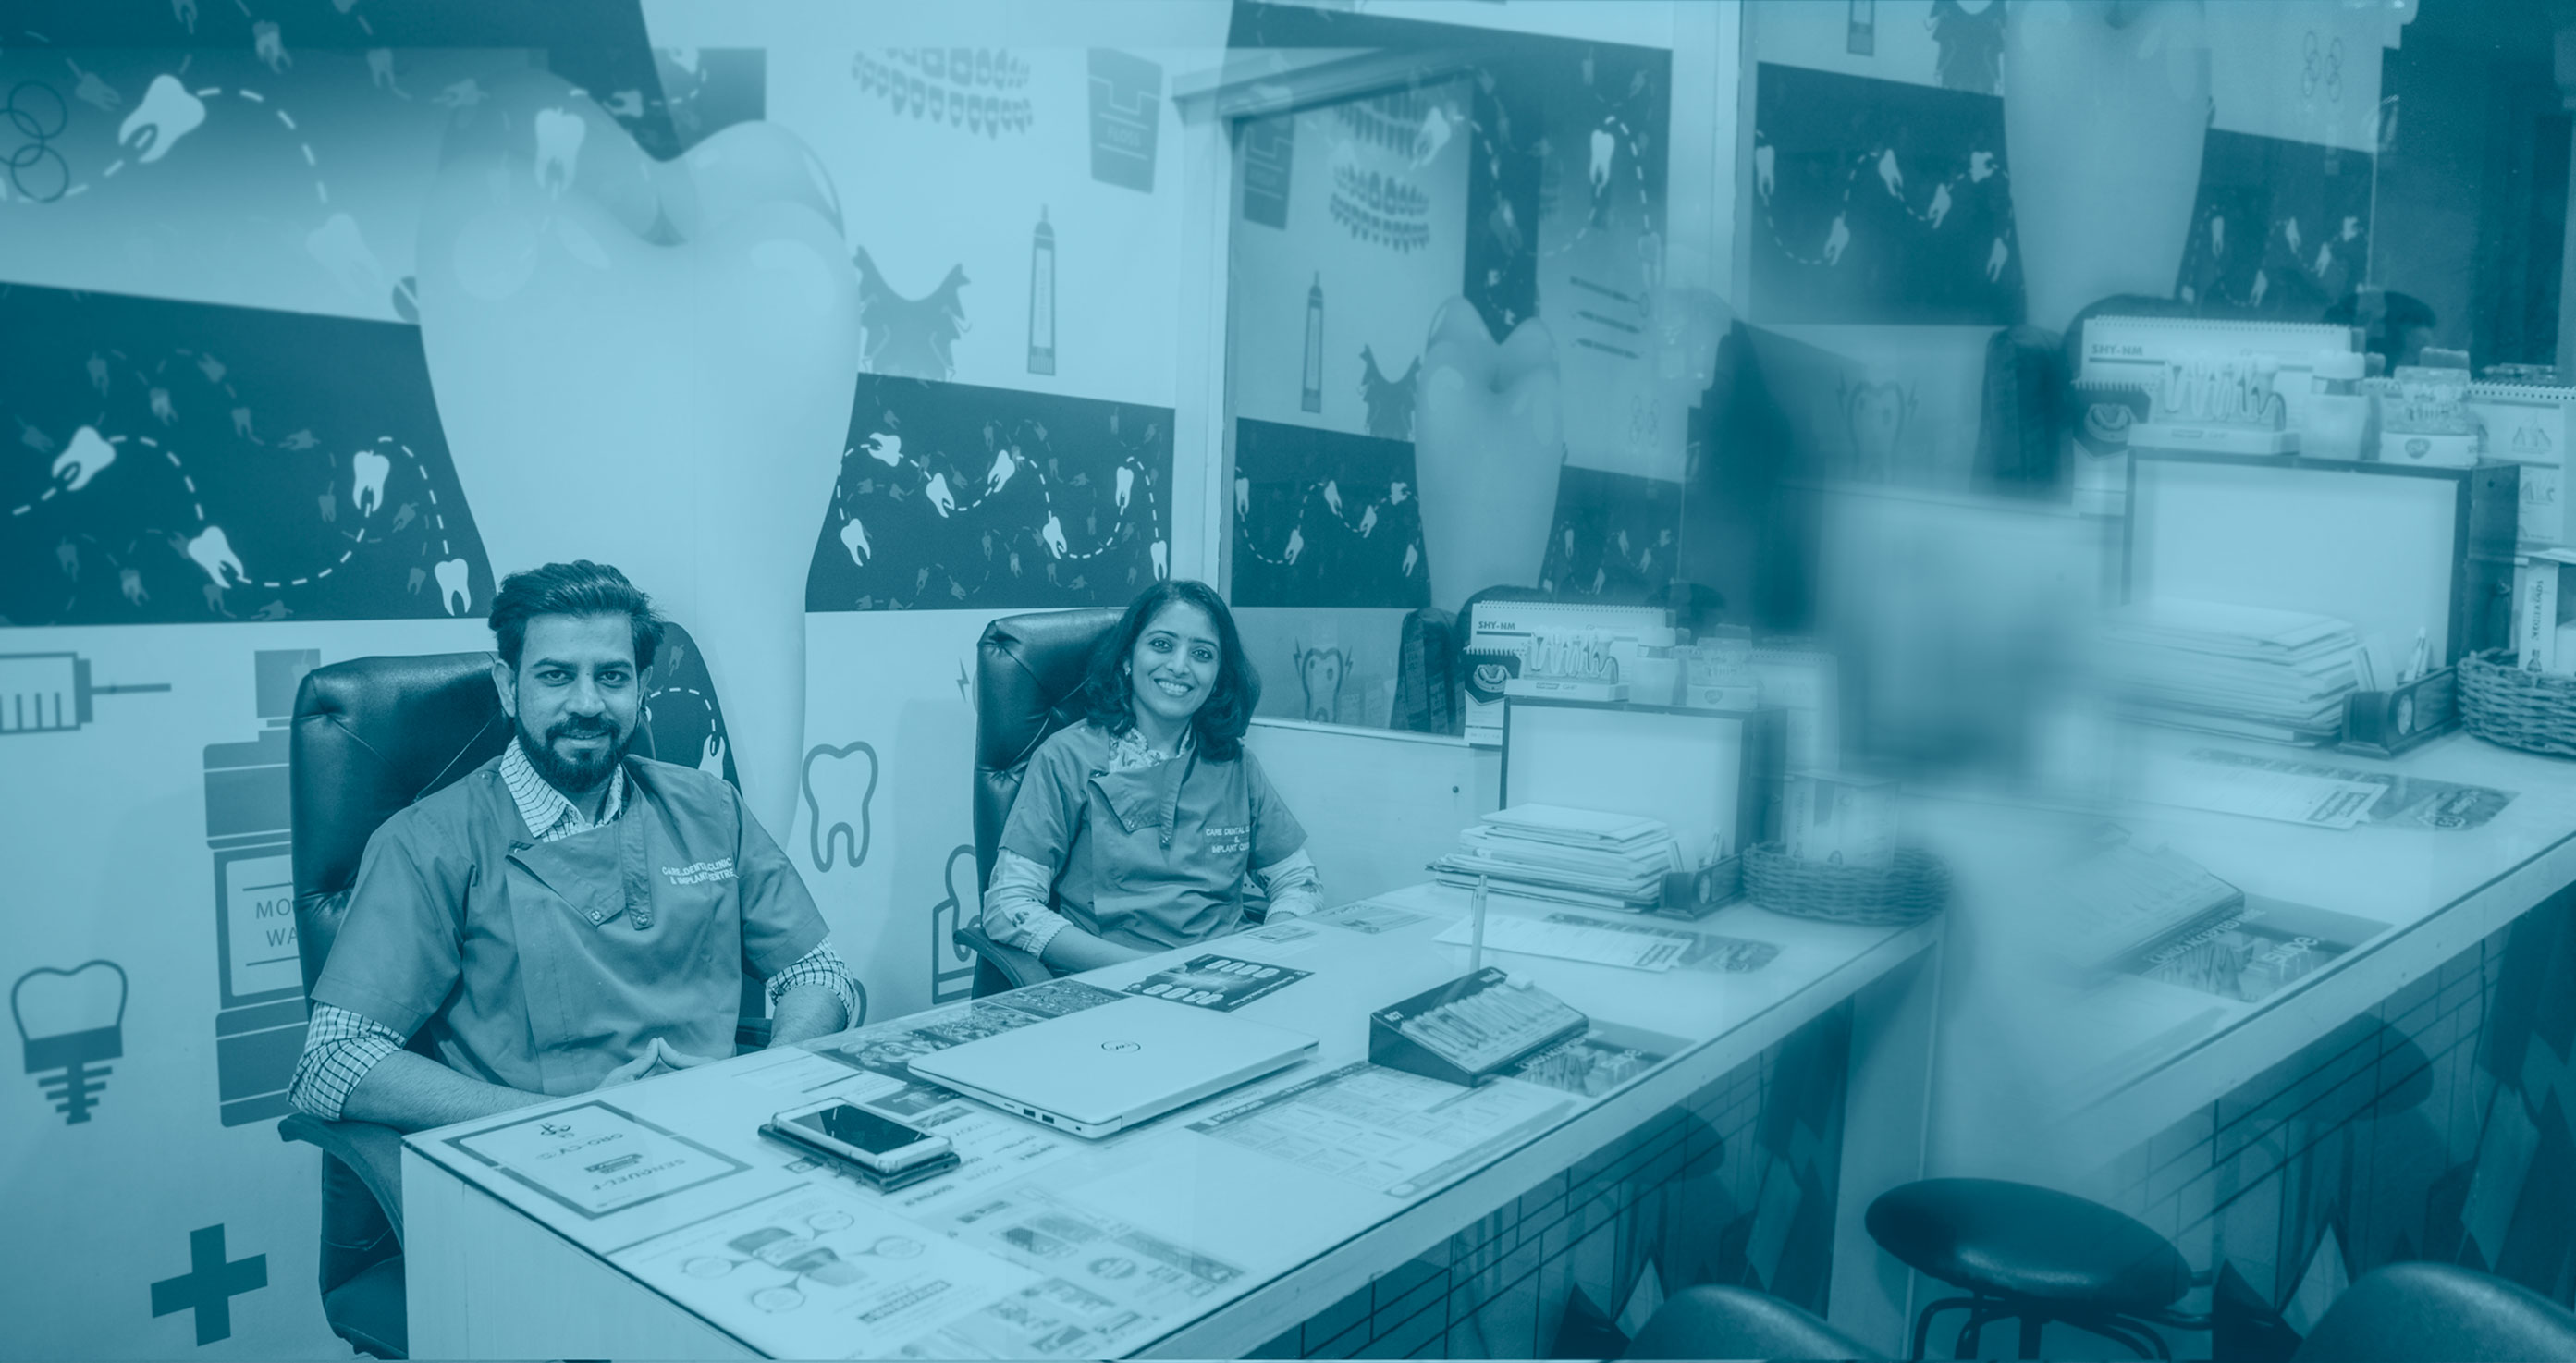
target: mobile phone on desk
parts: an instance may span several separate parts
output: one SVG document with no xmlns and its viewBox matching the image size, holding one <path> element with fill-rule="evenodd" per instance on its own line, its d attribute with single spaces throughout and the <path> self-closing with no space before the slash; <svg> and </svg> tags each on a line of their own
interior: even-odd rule
<svg viewBox="0 0 2576 1363">
<path fill-rule="evenodd" d="M 951 1153 L 950 1140 L 838 1098 L 775 1114 L 765 1131 L 819 1153 L 850 1162 L 878 1175 L 890 1177 Z"/>
</svg>

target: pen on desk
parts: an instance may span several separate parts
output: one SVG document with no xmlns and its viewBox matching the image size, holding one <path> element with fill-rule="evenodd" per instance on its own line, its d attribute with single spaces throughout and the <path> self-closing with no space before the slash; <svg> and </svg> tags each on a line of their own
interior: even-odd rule
<svg viewBox="0 0 2576 1363">
<path fill-rule="evenodd" d="M 2354 652 L 2354 661 L 2360 690 L 2364 692 L 2377 692 L 2379 688 L 2367 645 L 2357 643 Z"/>
<path fill-rule="evenodd" d="M 2420 627 L 2410 657 L 2408 668 L 2400 680 L 2401 684 L 2418 680 L 2424 675 L 2428 659 L 2428 640 L 2426 627 Z"/>
</svg>

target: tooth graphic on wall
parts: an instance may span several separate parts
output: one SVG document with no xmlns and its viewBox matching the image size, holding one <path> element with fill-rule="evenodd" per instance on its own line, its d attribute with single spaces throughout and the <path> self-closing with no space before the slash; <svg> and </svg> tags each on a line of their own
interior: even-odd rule
<svg viewBox="0 0 2576 1363">
<path fill-rule="evenodd" d="M 391 468 L 389 459 L 371 450 L 361 450 L 352 455 L 353 486 L 350 504 L 363 515 L 370 515 L 382 505 L 384 487 Z"/>
<path fill-rule="evenodd" d="M 1472 593 L 1490 586 L 1535 586 L 1544 557 L 1562 462 L 1562 424 L 1558 373 L 1552 337 L 1541 320 L 1526 320 L 1499 346 L 1472 305 L 1462 298 L 1445 302 L 1433 323 L 1424 351 L 1424 369 L 1416 416 L 1416 461 L 1423 543 L 1434 606 L 1455 613 Z"/>
<path fill-rule="evenodd" d="M 997 452 L 995 461 L 988 473 L 987 495 L 1000 492 L 1015 474 L 1017 467 L 1017 462 L 1011 450 L 1007 448 Z M 1123 467 L 1120 471 L 1121 505 L 1123 509 L 1126 471 Z"/>
<path fill-rule="evenodd" d="M 872 433 L 864 444 L 864 450 L 870 456 L 890 468 L 898 467 L 903 459 L 902 442 L 898 435 L 886 433 Z"/>
<path fill-rule="evenodd" d="M 854 516 L 844 526 L 840 533 L 839 538 L 849 553 L 855 565 L 863 567 L 873 551 L 862 523 Z"/>
<path fill-rule="evenodd" d="M 1156 579 L 1163 580 L 1168 578 L 1167 549 L 1166 542 L 1157 540 L 1149 546 L 1149 552 Z"/>
<path fill-rule="evenodd" d="M 442 602 L 450 616 L 461 617 L 472 615 L 472 607 L 467 560 L 460 558 L 440 561 L 434 568 L 434 575 L 439 586 Z"/>
<path fill-rule="evenodd" d="M 1040 530 L 1040 537 L 1055 558 L 1061 559 L 1066 555 L 1068 546 L 1060 518 L 1051 512 Z"/>
<path fill-rule="evenodd" d="M 214 586 L 227 589 L 248 580 L 248 575 L 229 544 L 224 530 L 219 526 L 211 526 L 186 543 L 186 555 L 207 572 Z"/>
<path fill-rule="evenodd" d="M 1596 128 L 1590 133 L 1588 176 L 1589 183 L 1596 194 L 1603 192 L 1609 183 L 1616 144 L 1615 136 L 1606 128 Z"/>
<path fill-rule="evenodd" d="M 76 492 L 87 486 L 96 475 L 116 460 L 116 449 L 92 427 L 82 425 L 74 434 L 69 443 L 51 466 L 51 475 L 58 480 L 68 479 L 64 491 Z"/>
<path fill-rule="evenodd" d="M 925 497 L 944 519 L 955 511 L 955 503 L 944 473 L 932 475 L 924 490 Z"/>
<path fill-rule="evenodd" d="M 387 297 L 389 287 L 381 262 L 364 239 L 356 221 L 346 212 L 335 212 L 305 238 L 305 250 L 353 299 L 374 304 Z"/>
<path fill-rule="evenodd" d="M 38 1075 L 40 1088 L 66 1116 L 66 1125 L 87 1122 L 111 1068 L 103 1062 L 122 1058 L 121 1023 L 129 988 L 122 967 L 100 958 L 71 969 L 39 966 L 18 978 L 10 997 L 12 1017 L 22 1038 L 26 1073 Z"/>
<path fill-rule="evenodd" d="M 855 870 L 866 859 L 871 841 L 870 806 L 878 781 L 878 759 L 872 746 L 862 741 L 839 747 L 814 746 L 805 755 L 801 785 L 808 820 L 810 861 L 818 873 L 835 869 L 835 851 L 840 848 L 847 867 Z"/>
<path fill-rule="evenodd" d="M 833 502 L 860 368 L 857 288 L 831 182 L 810 150 L 787 130 L 762 122 L 729 125 L 667 163 L 652 161 L 628 132 L 559 77 L 532 70 L 493 80 L 471 122 L 451 125 L 421 213 L 415 251 L 421 338 L 452 458 L 491 562 L 516 565 L 579 558 L 615 563 L 695 635 L 726 709 L 728 755 L 754 814 L 775 830 L 792 823 L 803 751 L 805 586 L 821 512 Z M 606 268 L 580 263 L 554 225 L 576 223 Z M 610 448 L 639 475 L 604 476 L 599 464 L 563 453 Z"/>
<path fill-rule="evenodd" d="M 1129 506 L 1132 493 L 1134 471 L 1132 467 L 1122 464 L 1115 472 L 1114 500 L 1116 507 L 1123 513 Z"/>
<path fill-rule="evenodd" d="M 207 107 L 172 75 L 163 73 L 152 80 L 141 103 L 120 124 L 117 143 L 136 155 L 139 163 L 150 164 L 164 157 L 177 141 L 203 124 Z"/>
<path fill-rule="evenodd" d="M 587 133 L 587 126 L 578 114 L 560 109 L 540 109 L 534 116 L 535 151 L 535 171 L 537 182 L 551 193 L 559 194 L 572 184 L 580 150 Z"/>
</svg>

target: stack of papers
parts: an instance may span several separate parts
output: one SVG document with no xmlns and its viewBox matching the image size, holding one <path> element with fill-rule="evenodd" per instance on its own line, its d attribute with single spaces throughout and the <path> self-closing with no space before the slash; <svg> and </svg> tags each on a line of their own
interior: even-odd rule
<svg viewBox="0 0 2576 1363">
<path fill-rule="evenodd" d="M 2252 607 L 2170 600 L 2138 604 L 2114 613 L 2105 636 L 2104 663 L 2125 701 L 2139 718 L 2190 730 L 2297 743 L 2330 743 L 2341 734 L 2346 698 L 2358 685 L 2353 659 L 2360 640 L 2350 623 L 2325 616 Z"/>
<path fill-rule="evenodd" d="M 1527 803 L 1486 815 L 1479 824 L 1462 831 L 1458 849 L 1431 865 L 1436 879 L 1447 885 L 1471 888 L 1483 879 L 1495 890 L 1520 897 L 1599 908 L 1644 911 L 1660 903 L 1666 873 L 1683 869 L 1677 842 L 1669 826 L 1655 819 Z"/>
</svg>

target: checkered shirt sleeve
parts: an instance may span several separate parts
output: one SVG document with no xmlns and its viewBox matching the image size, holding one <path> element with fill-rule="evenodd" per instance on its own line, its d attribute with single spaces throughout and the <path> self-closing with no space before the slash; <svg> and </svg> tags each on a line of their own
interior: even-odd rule
<svg viewBox="0 0 2576 1363">
<path fill-rule="evenodd" d="M 298 1110 L 324 1120 L 341 1120 L 347 1098 L 361 1079 L 382 1059 L 405 1048 L 402 1036 L 357 1012 L 326 1004 L 317 1004 L 312 1009 L 305 1048 L 294 1072 L 288 1094 L 290 1104 Z"/>
<path fill-rule="evenodd" d="M 862 1023 L 862 1007 L 846 963 L 827 941 L 766 981 L 772 1009 L 787 991 L 802 986 L 819 986 L 830 989 L 840 1000 L 844 1009 L 845 1027 L 856 1027 Z"/>
</svg>

